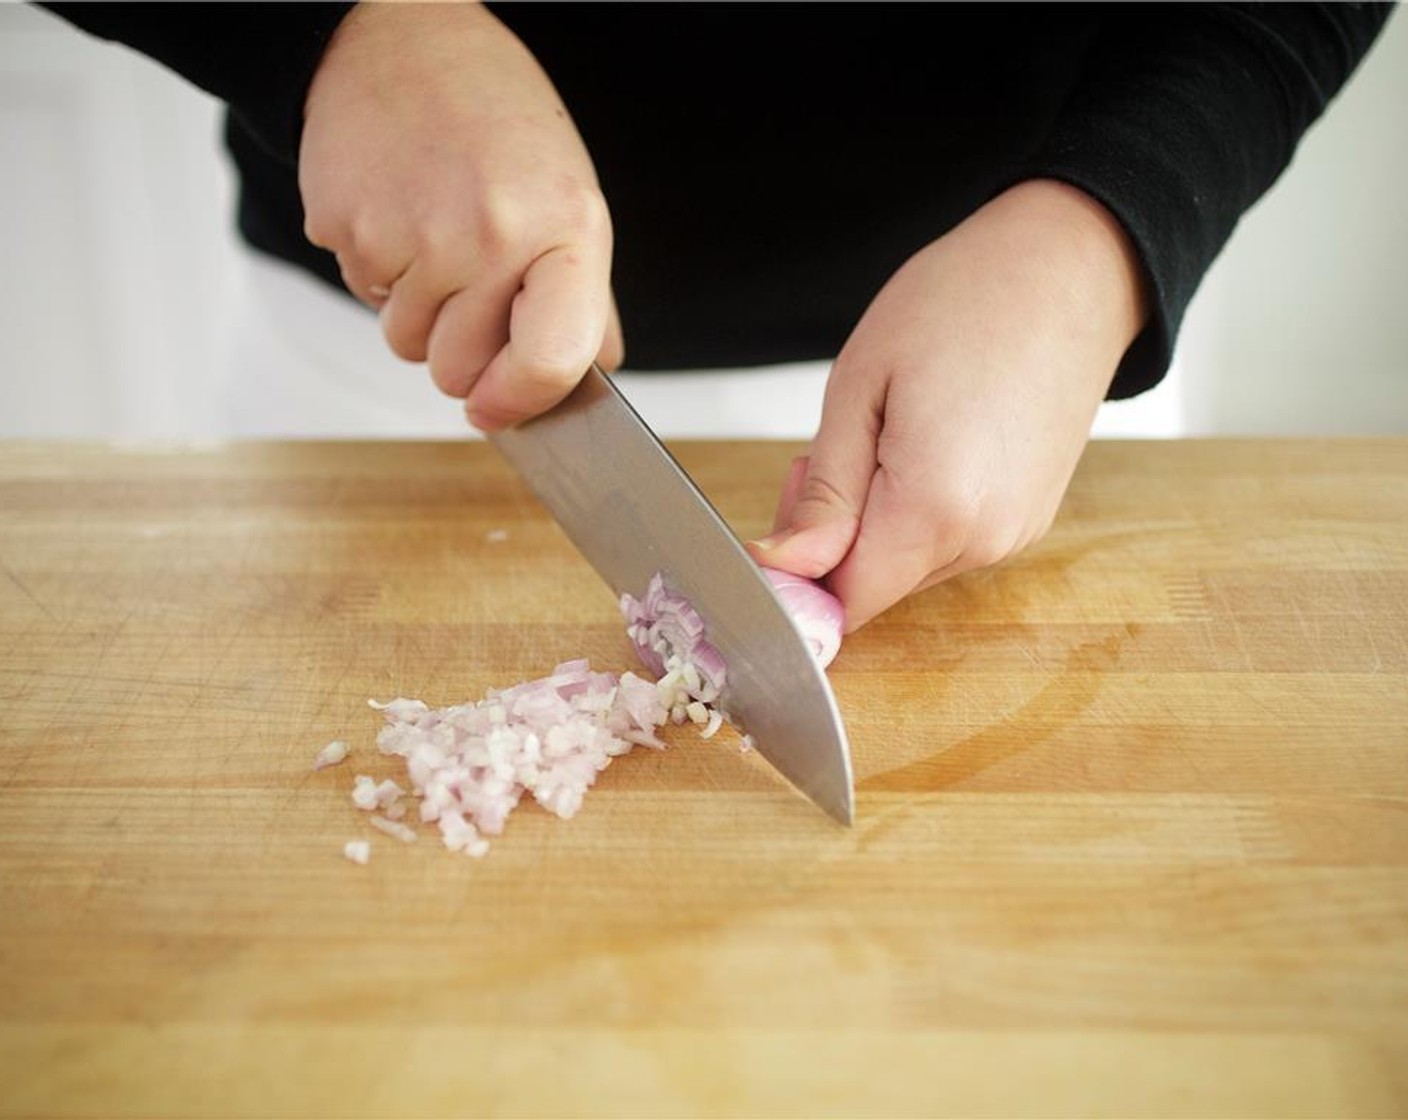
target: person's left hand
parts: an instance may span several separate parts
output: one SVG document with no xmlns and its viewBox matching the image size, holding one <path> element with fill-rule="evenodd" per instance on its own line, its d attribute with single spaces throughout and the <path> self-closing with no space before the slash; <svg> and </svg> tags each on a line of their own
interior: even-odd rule
<svg viewBox="0 0 1408 1120">
<path fill-rule="evenodd" d="M 851 632 L 906 596 L 962 572 L 1003 561 L 1045 533 L 1057 510 L 1119 361 L 1145 320 L 1141 272 L 1126 234 L 1109 212 L 1082 191 L 1058 182 L 1037 179 L 1010 189 L 909 260 L 878 294 L 839 355 L 828 383 L 821 424 L 808 457 L 796 461 L 784 487 L 772 536 L 748 546 L 758 563 L 826 581 L 845 607 Z"/>
</svg>

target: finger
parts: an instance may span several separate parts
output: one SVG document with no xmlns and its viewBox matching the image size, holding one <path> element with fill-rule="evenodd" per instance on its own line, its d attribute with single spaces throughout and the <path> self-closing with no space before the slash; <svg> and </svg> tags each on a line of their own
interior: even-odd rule
<svg viewBox="0 0 1408 1120">
<path fill-rule="evenodd" d="M 622 327 L 618 309 L 613 295 L 611 302 L 605 338 L 596 360 L 599 366 L 607 373 L 613 372 L 621 366 L 624 360 L 625 351 Z"/>
<path fill-rule="evenodd" d="M 395 275 L 388 276 L 385 270 L 370 265 L 353 258 L 338 254 L 337 259 L 344 286 L 360 301 L 373 308 L 379 308 L 385 304 L 390 294 L 392 285 L 395 281 Z"/>
<path fill-rule="evenodd" d="M 610 315 L 609 253 L 603 254 L 588 247 L 559 247 L 537 258 L 524 275 L 522 288 L 512 301 L 508 343 L 492 360 L 466 400 L 466 414 L 474 427 L 491 431 L 507 427 L 541 413 L 560 401 L 582 378 L 602 348 Z"/>
<path fill-rule="evenodd" d="M 750 554 L 761 564 L 815 579 L 825 574 L 839 564 L 855 541 L 877 460 L 877 446 L 884 410 L 884 381 L 862 369 L 844 364 L 844 354 L 832 375 L 826 391 L 821 422 L 798 494 L 791 502 L 786 523 L 766 539 L 749 543 Z"/>
<path fill-rule="evenodd" d="M 774 519 L 771 532 L 775 534 L 785 529 L 791 522 L 793 510 L 800 496 L 810 461 L 809 456 L 797 456 L 791 461 L 788 472 L 785 478 Z"/>
<path fill-rule="evenodd" d="M 433 380 L 445 395 L 465 399 L 495 357 L 508 344 L 510 314 L 516 285 L 511 281 L 501 281 L 497 288 L 475 285 L 456 292 L 440 305 L 427 341 L 427 355 Z"/>
<path fill-rule="evenodd" d="M 852 549 L 831 575 L 828 585 L 846 607 L 846 632 L 854 631 L 935 577 L 947 578 L 975 565 L 964 557 L 968 530 L 963 510 L 937 514 L 892 472 L 882 467 L 873 479 L 859 532 Z"/>
<path fill-rule="evenodd" d="M 435 323 L 446 301 L 458 291 L 467 286 L 463 271 L 457 278 L 447 269 L 423 256 L 418 257 L 390 289 L 389 297 L 382 306 L 380 316 L 382 331 L 391 350 L 405 361 L 425 362 L 429 355 L 429 339 Z"/>
</svg>

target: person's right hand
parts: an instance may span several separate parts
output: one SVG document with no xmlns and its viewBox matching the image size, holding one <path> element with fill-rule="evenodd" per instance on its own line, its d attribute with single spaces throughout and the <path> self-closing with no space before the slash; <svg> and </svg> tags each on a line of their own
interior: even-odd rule
<svg viewBox="0 0 1408 1120">
<path fill-rule="evenodd" d="M 486 431 L 506 427 L 544 411 L 566 395 L 596 359 L 609 371 L 622 361 L 622 338 L 610 291 L 612 227 L 589 154 L 548 78 L 522 43 L 479 4 L 362 3 L 353 8 L 337 30 L 316 72 L 306 100 L 299 177 L 309 240 L 335 253 L 350 291 L 380 311 L 390 349 L 408 361 L 428 361 L 434 381 L 447 394 L 465 399 L 469 422 Z"/>
</svg>

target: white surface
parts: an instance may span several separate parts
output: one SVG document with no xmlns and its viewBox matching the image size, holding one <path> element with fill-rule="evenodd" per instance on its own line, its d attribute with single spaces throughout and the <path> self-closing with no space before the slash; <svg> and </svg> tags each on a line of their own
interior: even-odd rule
<svg viewBox="0 0 1408 1120">
<path fill-rule="evenodd" d="M 229 226 L 232 192 L 229 172 L 216 155 L 217 128 L 214 104 L 147 60 L 79 34 L 45 12 L 0 2 L 0 239 L 6 262 L 0 273 L 0 434 L 106 435 L 179 432 L 206 426 L 215 330 L 228 305 L 223 291 L 237 250 Z"/>
<path fill-rule="evenodd" d="M 408 437 L 469 435 L 459 404 L 436 391 L 423 368 L 400 361 L 383 345 L 375 315 L 289 265 L 253 255 L 236 263 L 229 332 L 214 361 L 219 434 L 234 436 Z M 660 434 L 675 437 L 809 438 L 818 425 L 828 366 L 818 361 L 740 371 L 680 371 L 663 374 L 620 372 L 614 379 L 639 413 Z M 1179 422 L 1178 369 L 1159 390 L 1133 401 L 1107 405 L 1097 421 L 1096 432 L 1163 436 L 1176 434 Z"/>
<path fill-rule="evenodd" d="M 236 436 L 281 435 L 356 436 L 360 437 L 473 436 L 463 418 L 461 403 L 439 393 L 422 367 L 399 361 L 383 344 L 375 315 L 292 267 L 252 255 L 242 263 L 230 333 L 218 371 L 218 401 L 224 434 Z M 759 438 L 808 437 L 819 417 L 826 370 L 824 364 L 801 364 L 740 373 L 617 374 L 616 380 L 636 409 L 658 433 L 677 437 L 748 436 Z"/>
<path fill-rule="evenodd" d="M 232 232 L 232 180 L 219 147 L 219 106 L 143 57 L 87 37 L 41 11 L 0 2 L 0 320 L 0 435 L 128 437 L 248 434 L 412 436 L 467 433 L 456 403 L 439 396 L 423 371 L 401 363 L 383 349 L 373 317 L 300 275 L 245 254 Z M 1107 405 L 1096 422 L 1096 435 L 1176 435 L 1186 431 L 1408 431 L 1408 203 L 1408 133 L 1400 119 L 1408 98 L 1408 28 L 1400 13 L 1341 99 L 1305 140 L 1294 167 L 1246 220 L 1191 308 L 1175 370 L 1162 386 L 1136 401 Z M 808 436 L 819 413 L 824 366 L 701 375 L 627 375 L 622 383 L 641 412 L 666 435 Z"/>
<path fill-rule="evenodd" d="M 1190 433 L 1394 434 L 1408 432 L 1408 104 L 1408 12 L 1397 11 L 1363 65 L 1319 123 L 1305 136 L 1292 164 L 1274 188 L 1244 217 L 1226 253 L 1213 265 L 1193 303 L 1179 348 L 1186 364 L 1198 374 L 1189 381 L 1185 409 Z"/>
</svg>

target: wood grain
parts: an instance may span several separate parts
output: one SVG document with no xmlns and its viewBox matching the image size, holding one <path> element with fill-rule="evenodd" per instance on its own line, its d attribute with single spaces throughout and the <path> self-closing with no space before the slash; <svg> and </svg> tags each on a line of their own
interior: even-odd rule
<svg viewBox="0 0 1408 1120">
<path fill-rule="evenodd" d="M 347 797 L 354 772 L 394 772 L 373 750 L 369 695 L 457 702 L 581 655 L 614 670 L 631 663 L 609 593 L 489 449 L 476 445 L 326 444 L 148 448 L 5 445 L 0 458 L 0 1114 L 68 1116 L 703 1115 L 883 1116 L 1400 1116 L 1408 1111 L 1408 441 L 1096 443 L 1087 454 L 1053 534 L 1023 558 L 916 596 L 853 637 L 831 671 L 856 754 L 858 825 L 839 829 L 733 745 L 676 735 L 670 752 L 638 752 L 612 766 L 572 823 L 524 807 L 482 863 L 378 836 L 366 869 L 340 858 L 342 842 L 369 833 Z M 764 528 L 792 446 L 684 443 L 676 453 L 743 536 Z M 348 765 L 314 774 L 312 754 L 333 737 L 354 744 Z"/>
</svg>

